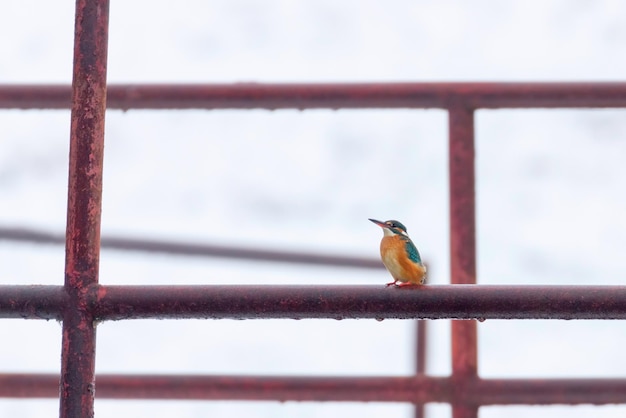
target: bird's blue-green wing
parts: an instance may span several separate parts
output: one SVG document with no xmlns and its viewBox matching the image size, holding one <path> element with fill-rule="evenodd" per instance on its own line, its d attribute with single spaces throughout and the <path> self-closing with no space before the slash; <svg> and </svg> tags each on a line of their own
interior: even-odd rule
<svg viewBox="0 0 626 418">
<path fill-rule="evenodd" d="M 408 257 L 413 261 L 417 263 L 422 263 L 420 255 L 416 247 L 410 239 L 406 239 L 405 242 L 405 247 Z"/>
</svg>

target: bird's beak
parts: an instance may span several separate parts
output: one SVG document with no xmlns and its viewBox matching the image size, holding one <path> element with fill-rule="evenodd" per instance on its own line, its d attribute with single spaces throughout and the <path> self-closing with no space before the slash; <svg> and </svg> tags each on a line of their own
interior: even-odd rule
<svg viewBox="0 0 626 418">
<path fill-rule="evenodd" d="M 379 226 L 383 228 L 387 227 L 385 223 L 374 219 L 369 218 L 367 219 Z"/>
</svg>

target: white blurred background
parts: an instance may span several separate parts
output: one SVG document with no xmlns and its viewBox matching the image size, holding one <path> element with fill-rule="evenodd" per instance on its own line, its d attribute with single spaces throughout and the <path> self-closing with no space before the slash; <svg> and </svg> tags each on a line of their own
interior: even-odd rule
<svg viewBox="0 0 626 418">
<path fill-rule="evenodd" d="M 102 234 L 377 257 L 380 232 L 367 218 L 401 219 L 431 267 L 430 283 L 448 283 L 447 114 L 439 110 L 278 111 L 133 111 L 107 113 Z M 416 81 L 622 81 L 626 72 L 626 3 L 615 1 L 490 1 L 398 0 L 289 1 L 285 0 L 135 1 L 110 4 L 109 83 Z M 502 110 L 477 112 L 477 211 L 479 284 L 621 284 L 625 274 L 626 214 L 626 113 L 622 110 Z M 100 324 L 98 331 L 97 373 L 153 373 L 369 375 L 413 374 L 413 321 L 196 321 L 132 321 Z M 479 325 L 479 370 L 482 377 L 625 377 L 626 330 L 622 322 L 580 321 L 487 321 Z M 70 111 L 1 111 L 0 116 L 0 225 L 64 233 Z M 383 284 L 389 279 L 385 272 L 104 251 L 101 262 L 101 284 Z M 22 0 L 0 4 L 0 83 L 71 83 L 74 2 Z M 96 401 L 96 416 L 259 417 L 409 417 L 413 409 L 405 404 Z M 61 326 L 56 322 L 1 320 L 0 372 L 59 372 Z M 63 283 L 63 247 L 0 241 L 0 284 Z M 626 407 L 554 407 L 482 407 L 480 417 L 623 417 Z M 430 321 L 428 373 L 444 376 L 450 372 L 449 321 Z M 58 400 L 0 400 L 0 414 L 14 417 L 57 416 Z M 450 417 L 449 406 L 428 405 L 428 417 Z"/>
</svg>

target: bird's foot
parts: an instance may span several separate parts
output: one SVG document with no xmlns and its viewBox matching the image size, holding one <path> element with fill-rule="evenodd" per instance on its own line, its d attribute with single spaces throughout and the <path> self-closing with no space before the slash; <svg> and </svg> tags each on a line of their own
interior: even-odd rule
<svg viewBox="0 0 626 418">
<path fill-rule="evenodd" d="M 409 282 L 401 282 L 398 284 L 395 285 L 398 287 L 415 286 L 415 284 L 410 282 Z"/>
<path fill-rule="evenodd" d="M 413 286 L 417 285 L 415 283 L 398 281 L 399 280 L 396 280 L 392 282 L 386 284 L 387 287 L 393 286 L 396 287 L 400 287 Z"/>
</svg>

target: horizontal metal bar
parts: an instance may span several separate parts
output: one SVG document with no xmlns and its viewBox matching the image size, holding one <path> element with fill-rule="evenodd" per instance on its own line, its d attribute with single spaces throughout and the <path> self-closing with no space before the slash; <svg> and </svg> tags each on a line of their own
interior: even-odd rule
<svg viewBox="0 0 626 418">
<path fill-rule="evenodd" d="M 108 249 L 177 255 L 207 257 L 215 257 L 300 264 L 319 265 L 383 270 L 384 266 L 379 259 L 299 252 L 275 251 L 257 248 L 247 248 L 208 244 L 199 244 L 125 237 L 103 236 L 101 240 L 101 247 Z M 46 244 L 65 245 L 65 235 L 26 228 L 6 227 L 0 227 L 0 240 L 27 242 Z"/>
<path fill-rule="evenodd" d="M 104 286 L 99 288 L 94 306 L 96 316 L 101 320 L 140 318 L 230 318 L 234 319 L 291 318 L 320 318 L 343 319 L 355 318 L 438 319 L 442 318 L 471 319 L 626 319 L 626 286 L 495 286 L 461 285 L 388 287 L 381 286 Z"/>
<path fill-rule="evenodd" d="M 626 379 L 492 379 L 480 379 L 476 385 L 469 384 L 463 389 L 468 391 L 466 402 L 483 405 L 510 405 L 514 404 L 537 405 L 567 404 L 571 405 L 578 404 L 626 404 Z"/>
<path fill-rule="evenodd" d="M 68 299 L 63 286 L 33 285 L 2 285 L 0 288 L 0 318 L 49 319 L 61 320 L 63 311 Z"/>
<path fill-rule="evenodd" d="M 480 285 L 436 285 L 399 287 L 373 286 L 234 286 L 215 285 L 205 286 L 108 286 L 96 285 L 91 288 L 89 306 L 98 320 L 110 320 L 157 318 L 268 319 L 283 318 L 303 319 L 307 318 L 350 319 L 367 318 L 376 319 L 626 319 L 626 286 L 502 286 Z M 58 319 L 66 301 L 62 288 L 57 286 L 0 286 L 0 317 Z"/>
<path fill-rule="evenodd" d="M 304 109 L 319 108 L 331 109 L 348 108 L 437 108 L 446 109 L 461 102 L 468 108 L 564 108 L 599 107 L 626 107 L 626 83 L 604 82 L 559 83 L 537 82 L 531 83 L 327 83 L 272 84 L 252 83 L 218 84 L 158 84 L 108 85 L 107 108 L 112 109 Z M 69 86 L 57 85 L 0 85 L 0 109 L 69 109 L 71 93 Z"/>
<path fill-rule="evenodd" d="M 620 404 L 626 404 L 626 379 L 466 379 L 424 376 L 418 377 L 385 376 L 375 377 L 236 376 L 166 375 L 104 375 L 96 377 L 97 386 L 96 394 L 99 399 L 212 400 L 281 401 L 398 402 L 419 403 L 438 402 L 477 405 Z M 21 398 L 49 398 L 58 396 L 58 376 L 49 374 L 0 374 L 0 397 Z"/>
</svg>

